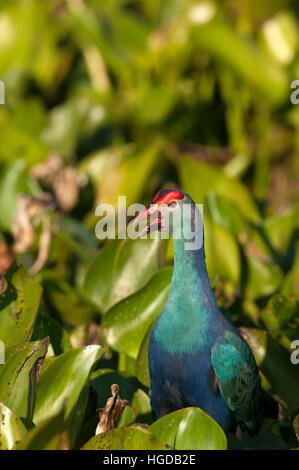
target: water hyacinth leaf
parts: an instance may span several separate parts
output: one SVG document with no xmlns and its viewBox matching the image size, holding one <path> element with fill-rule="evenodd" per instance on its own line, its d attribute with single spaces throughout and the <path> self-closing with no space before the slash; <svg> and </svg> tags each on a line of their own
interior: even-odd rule
<svg viewBox="0 0 299 470">
<path fill-rule="evenodd" d="M 138 426 L 130 426 L 117 428 L 95 436 L 86 443 L 82 448 L 82 450 L 112 450 L 116 449 L 121 450 L 162 450 L 166 448 L 163 444 L 161 444 L 159 439 L 147 429 L 137 425 Z"/>
<path fill-rule="evenodd" d="M 144 192 L 144 187 L 158 164 L 161 164 L 161 160 L 164 155 L 161 150 L 161 143 L 153 141 L 149 147 L 140 146 L 132 147 L 124 147 L 119 149 L 119 157 L 117 160 L 115 150 L 111 156 L 110 161 L 106 162 L 107 168 L 105 172 L 101 171 L 101 177 L 96 181 L 99 188 L 98 203 L 104 202 L 112 204 L 116 209 L 118 205 L 119 195 L 126 196 L 126 207 L 139 201 Z M 107 158 L 107 152 L 100 156 Z M 130 183 L 134 180 L 134 184 Z"/>
<path fill-rule="evenodd" d="M 68 444 L 68 436 L 65 436 L 64 431 L 64 422 L 63 411 L 57 415 L 51 417 L 43 421 L 36 426 L 32 428 L 23 440 L 15 445 L 13 450 L 62 450 L 64 442 Z"/>
<path fill-rule="evenodd" d="M 245 221 L 242 217 L 235 203 L 227 199 L 226 197 L 218 195 L 212 191 L 207 194 L 207 203 L 209 211 L 211 215 L 212 220 L 219 225 L 221 225 L 226 229 L 230 231 L 237 236 L 245 232 L 247 227 Z"/>
<path fill-rule="evenodd" d="M 161 314 L 168 295 L 172 274 L 172 267 L 166 267 L 159 270 L 145 287 L 128 298 L 122 301 L 112 308 L 105 316 L 103 322 L 103 326 L 105 329 L 105 334 L 108 344 L 116 350 L 125 353 L 136 360 L 144 336 L 147 330 L 154 320 Z"/>
<path fill-rule="evenodd" d="M 136 421 L 139 423 L 149 423 L 152 421 L 151 408 L 150 399 L 146 392 L 142 389 L 138 389 L 135 393 L 132 400 L 131 404 L 133 409 L 135 410 L 136 416 Z"/>
<path fill-rule="evenodd" d="M 5 364 L 1 365 L 0 386 L 0 401 L 10 408 L 19 418 L 24 418 L 26 423 L 30 426 L 32 417 L 41 370 L 46 353 L 49 339 L 45 338 L 44 340 L 27 343 L 7 348 L 5 352 Z"/>
<path fill-rule="evenodd" d="M 12 163 L 8 164 L 1 168 L 0 177 L 0 227 L 4 230 L 9 231 L 15 215 L 17 204 L 17 198 L 20 193 L 33 194 L 33 187 L 29 180 L 27 170 L 24 161 L 20 160 L 17 160 Z"/>
<path fill-rule="evenodd" d="M 198 408 L 186 408 L 171 413 L 159 419 L 150 426 L 149 430 L 158 437 L 160 441 L 178 450 L 226 450 L 227 443 L 225 434 L 218 424 L 209 416 L 205 412 Z"/>
<path fill-rule="evenodd" d="M 100 252 L 88 269 L 82 289 L 83 294 L 98 307 L 99 310 L 104 313 L 121 300 L 135 292 L 145 285 L 159 267 L 159 250 L 161 241 L 157 239 L 135 240 L 126 239 L 124 240 L 114 240 L 108 243 Z"/>
<path fill-rule="evenodd" d="M 264 223 L 264 228 L 267 235 L 271 243 L 275 249 L 279 251 L 282 255 L 286 253 L 288 249 L 289 245 L 295 226 L 296 214 L 290 210 L 281 215 L 277 215 L 267 218 Z M 267 245 L 263 245 L 261 240 L 257 236 L 257 242 L 265 249 L 267 249 Z"/>
<path fill-rule="evenodd" d="M 143 339 L 139 350 L 138 355 L 136 362 L 136 375 L 138 379 L 144 386 L 149 387 L 150 385 L 149 367 L 148 360 L 148 349 L 149 341 L 151 333 L 153 326 L 153 324 L 151 324 L 146 333 Z"/>
<path fill-rule="evenodd" d="M 16 116 L 13 112 L 8 113 L 2 105 L 0 111 L 0 124 L 1 128 L 5 128 L 6 132 L 2 134 L 2 148 L 0 160 L 7 162 L 4 179 L 1 178 L 1 224 L 4 220 L 4 215 L 9 216 L 4 225 L 8 228 L 9 223 L 11 222 L 14 215 L 13 211 L 9 215 L 9 208 L 14 209 L 16 194 L 23 192 L 31 194 L 32 190 L 36 189 L 28 177 L 26 166 L 30 167 L 35 164 L 45 159 L 49 150 L 45 144 L 40 140 L 37 135 L 33 134 L 29 130 L 25 128 L 21 116 Z M 4 206 L 7 202 L 7 207 Z"/>
<path fill-rule="evenodd" d="M 222 170 L 203 162 L 198 162 L 190 157 L 184 157 L 180 160 L 179 169 L 180 177 L 183 188 L 192 198 L 196 204 L 203 204 L 208 193 L 212 191 L 221 197 L 222 196 L 235 203 L 244 219 L 256 222 L 260 220 L 260 215 L 247 187 L 240 181 L 236 179 L 228 177 Z"/>
<path fill-rule="evenodd" d="M 288 80 L 285 71 L 272 61 L 258 48 L 254 42 L 246 40 L 227 23 L 223 21 L 214 20 L 205 24 L 195 26 L 192 32 L 192 37 L 198 46 L 213 57 L 224 63 L 233 69 L 235 73 L 249 83 L 268 100 L 274 104 L 278 104 L 286 99 L 288 88 Z"/>
<path fill-rule="evenodd" d="M 0 339 L 7 347 L 25 342 L 29 340 L 31 335 L 33 326 L 36 316 L 42 292 L 42 288 L 34 279 L 29 276 L 24 268 L 12 265 L 7 274 L 6 278 L 8 286 L 5 292 L 0 295 Z"/>
<path fill-rule="evenodd" d="M 245 286 L 245 291 L 247 296 L 251 298 L 255 298 L 267 296 L 272 294 L 278 289 L 280 284 L 282 280 L 282 273 L 279 267 L 266 262 L 264 262 L 257 258 L 247 257 L 247 268 Z"/>
<path fill-rule="evenodd" d="M 204 215 L 205 244 L 206 260 L 207 268 L 209 275 L 216 275 L 235 284 L 238 284 L 240 279 L 240 255 L 238 245 L 233 235 L 226 229 L 222 226 L 215 223 L 210 220 L 209 217 Z"/>
<path fill-rule="evenodd" d="M 35 424 L 39 424 L 43 420 L 47 419 L 54 415 L 59 413 L 64 406 L 65 410 L 65 419 L 70 418 L 72 413 L 89 378 L 91 371 L 101 356 L 103 351 L 100 346 L 87 346 L 80 349 L 74 349 L 54 358 L 48 358 L 45 364 L 41 376 L 37 396 L 33 419 Z M 80 411 L 82 421 L 85 409 L 83 406 Z"/>
<path fill-rule="evenodd" d="M 58 221 L 60 234 L 70 248 L 85 262 L 91 262 L 97 253 L 97 244 L 95 239 L 92 233 L 84 227 L 84 225 L 73 218 L 69 217 L 65 217 Z"/>
<path fill-rule="evenodd" d="M 298 391 L 299 383 L 298 366 L 291 363 L 291 353 L 264 331 L 252 328 L 241 328 L 242 334 L 250 346 L 254 354 L 257 364 L 259 368 L 273 388 L 273 389 L 280 399 L 288 408 L 290 415 L 299 411 L 299 400 Z"/>
<path fill-rule="evenodd" d="M 299 336 L 299 322 L 298 313 L 299 305 L 295 298 L 283 296 L 279 294 L 275 294 L 269 301 L 266 307 L 261 313 L 261 317 L 269 332 L 278 338 L 283 335 L 287 336 L 291 340 L 296 340 Z"/>
<path fill-rule="evenodd" d="M 136 412 L 134 408 L 129 405 L 127 405 L 121 414 L 119 419 L 118 420 L 116 427 L 121 427 L 129 425 L 133 423 L 135 423 L 134 422 L 136 418 Z"/>
<path fill-rule="evenodd" d="M 17 441 L 22 441 L 26 436 L 28 432 L 21 419 L 16 416 L 4 403 L 0 403 L 0 450 L 11 450 Z"/>
<path fill-rule="evenodd" d="M 51 317 L 39 311 L 34 325 L 31 339 L 32 341 L 37 340 L 43 338 L 47 336 L 50 338 L 50 342 L 53 348 L 55 355 L 59 355 L 72 349 L 72 345 L 69 336 L 67 332 L 61 325 L 61 324 Z"/>
<path fill-rule="evenodd" d="M 50 276 L 46 275 L 43 281 L 44 298 L 47 306 L 50 311 L 55 313 L 62 321 L 64 323 L 74 326 L 78 326 L 90 322 L 94 317 L 96 313 L 94 307 L 89 304 L 87 299 L 85 300 L 79 291 L 74 288 L 67 282 L 60 280 L 56 280 L 54 276 Z"/>
</svg>

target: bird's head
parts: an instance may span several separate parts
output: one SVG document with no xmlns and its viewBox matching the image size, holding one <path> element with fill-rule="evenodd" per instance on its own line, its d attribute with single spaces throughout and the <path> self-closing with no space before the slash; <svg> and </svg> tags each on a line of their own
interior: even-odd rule
<svg viewBox="0 0 299 470">
<path fill-rule="evenodd" d="M 139 237 L 156 231 L 172 233 L 173 238 L 183 238 L 190 239 L 195 236 L 195 232 L 202 232 L 202 219 L 196 205 L 189 195 L 178 189 L 162 189 L 157 193 L 152 202 L 145 209 L 140 212 L 133 222 L 134 225 L 144 220 L 149 220 L 147 226 L 139 233 Z"/>
</svg>

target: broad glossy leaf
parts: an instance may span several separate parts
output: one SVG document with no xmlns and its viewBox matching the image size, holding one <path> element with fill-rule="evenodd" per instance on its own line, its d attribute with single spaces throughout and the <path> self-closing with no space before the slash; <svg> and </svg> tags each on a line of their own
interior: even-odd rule
<svg viewBox="0 0 299 470">
<path fill-rule="evenodd" d="M 46 339 L 11 347 L 5 350 L 5 364 L 0 365 L 0 401 L 10 408 L 19 418 L 25 418 L 26 423 L 30 426 L 31 422 L 42 365 L 47 351 L 48 341 L 48 337 Z"/>
<path fill-rule="evenodd" d="M 67 243 L 70 249 L 80 257 L 84 262 L 88 263 L 93 260 L 97 253 L 97 244 L 94 235 L 79 221 L 71 217 L 65 217 L 58 221 L 60 235 Z"/>
<path fill-rule="evenodd" d="M 4 403 L 0 403 L 0 450 L 10 450 L 14 446 L 16 442 L 21 441 L 25 438 L 28 432 L 21 419 L 16 416 Z"/>
<path fill-rule="evenodd" d="M 108 343 L 113 349 L 126 354 L 136 359 L 144 336 L 147 330 L 154 320 L 161 314 L 168 295 L 172 273 L 172 267 L 166 267 L 159 270 L 145 287 L 128 298 L 122 301 L 111 309 L 105 316 L 103 321 L 103 325 Z"/>
<path fill-rule="evenodd" d="M 201 49 L 215 59 L 225 64 L 246 82 L 252 86 L 268 100 L 274 104 L 278 104 L 284 101 L 286 98 L 288 87 L 288 78 L 286 72 L 274 62 L 256 45 L 254 41 L 243 35 L 228 23 L 220 19 L 216 19 L 200 24 L 195 24 L 192 34 L 192 38 Z"/>
<path fill-rule="evenodd" d="M 270 217 L 265 220 L 264 225 L 265 232 L 274 248 L 283 255 L 285 255 L 288 249 L 292 234 L 292 233 L 295 228 L 296 213 L 289 211 L 281 215 L 277 215 Z M 265 251 L 266 249 L 271 256 L 268 246 L 263 241 L 260 237 L 256 237 L 257 242 Z"/>
<path fill-rule="evenodd" d="M 34 279 L 29 276 L 24 268 L 13 265 L 10 269 L 6 276 L 8 285 L 7 289 L 0 297 L 0 340 L 4 342 L 5 346 L 7 347 L 25 342 L 30 339 L 42 292 L 41 286 Z"/>
<path fill-rule="evenodd" d="M 26 165 L 30 166 L 45 159 L 49 150 L 45 144 L 40 140 L 38 135 L 29 130 L 28 120 L 27 115 L 27 127 L 24 125 L 25 119 L 20 116 L 20 107 L 16 110 L 7 111 L 3 105 L 0 109 L 0 127 L 5 128 L 6 132 L 2 134 L 2 148 L 0 160 L 8 163 L 9 169 L 5 176 L 9 178 L 4 181 L 6 192 L 6 196 L 4 193 L 4 187 L 0 189 L 1 199 L 1 215 L 8 216 L 5 226 L 11 221 L 14 215 L 14 210 L 9 215 L 9 209 L 14 207 L 17 193 L 22 191 L 31 193 L 30 187 L 33 188 L 33 182 L 29 180 L 25 167 Z M 33 111 L 28 107 L 24 114 Z M 5 202 L 9 205 L 5 209 Z M 1 216 L 1 222 L 3 222 L 3 218 Z"/>
<path fill-rule="evenodd" d="M 60 412 L 63 407 L 65 407 L 65 418 L 72 419 L 71 414 L 74 410 L 80 415 L 81 425 L 83 420 L 86 404 L 84 399 L 85 405 L 80 410 L 76 410 L 76 406 L 81 394 L 85 394 L 84 388 L 87 384 L 92 369 L 101 356 L 103 351 L 100 346 L 89 346 L 79 349 L 74 349 L 59 356 L 54 358 L 48 358 L 44 366 L 41 376 L 39 385 L 34 413 L 34 423 L 38 424 L 42 421 Z"/>
<path fill-rule="evenodd" d="M 68 446 L 68 438 L 63 432 L 65 427 L 64 423 L 63 412 L 62 412 L 57 415 L 53 416 L 48 419 L 43 421 L 36 426 L 32 428 L 25 438 L 19 443 L 15 445 L 14 450 L 63 450 L 63 445 L 66 443 Z"/>
<path fill-rule="evenodd" d="M 135 393 L 133 397 L 133 399 L 131 403 L 132 408 L 135 410 L 136 414 L 136 421 L 139 423 L 148 423 L 152 422 L 152 417 L 150 399 L 146 392 L 142 389 L 138 389 Z"/>
<path fill-rule="evenodd" d="M 216 224 L 220 225 L 232 233 L 237 236 L 243 232 L 247 229 L 246 223 L 242 216 L 241 216 L 236 204 L 228 199 L 224 196 L 220 196 L 214 192 L 210 191 L 207 196 L 207 202 L 209 211 L 212 219 Z"/>
<path fill-rule="evenodd" d="M 28 178 L 28 174 L 23 160 L 17 160 L 4 166 L 1 170 L 0 175 L 0 228 L 7 231 L 11 230 L 11 225 L 13 221 L 17 205 L 17 199 L 19 194 L 22 193 L 32 194 L 33 185 Z M 0 123 L 1 121 L 1 112 L 0 114 Z"/>
<path fill-rule="evenodd" d="M 134 375 L 135 374 L 136 364 L 136 359 L 126 354 L 121 352 L 118 356 L 118 365 L 117 369 L 122 372 L 126 372 L 126 373 Z"/>
<path fill-rule="evenodd" d="M 280 284 L 282 280 L 282 273 L 279 267 L 275 265 L 260 260 L 260 259 L 251 257 L 247 257 L 247 267 L 245 283 L 245 291 L 247 296 L 251 298 L 255 298 L 267 296 L 272 294 L 278 289 Z"/>
<path fill-rule="evenodd" d="M 121 414 L 120 418 L 118 420 L 116 427 L 128 426 L 135 422 L 136 418 L 136 412 L 134 408 L 129 405 L 127 405 Z"/>
<path fill-rule="evenodd" d="M 179 450 L 226 450 L 227 443 L 225 434 L 218 424 L 209 416 L 205 412 L 198 408 L 186 408 L 171 413 L 159 419 L 150 426 L 149 430 L 158 437 L 160 441 L 165 443 Z"/>
<path fill-rule="evenodd" d="M 241 328 L 245 338 L 252 349 L 258 366 L 283 403 L 287 405 L 288 409 L 291 414 L 296 413 L 299 409 L 299 397 L 298 393 L 299 381 L 298 366 L 291 363 L 291 353 L 277 342 L 269 335 L 265 332 L 261 330 L 250 328 Z"/>
<path fill-rule="evenodd" d="M 261 317 L 267 328 L 270 333 L 278 338 L 284 335 L 288 337 L 291 341 L 299 338 L 299 320 L 298 315 L 299 305 L 295 298 L 283 296 L 279 294 L 275 294 L 269 301 L 265 309 L 261 313 Z"/>
<path fill-rule="evenodd" d="M 148 346 L 151 332 L 154 324 L 151 324 L 146 333 L 143 339 L 139 350 L 138 355 L 136 362 L 136 375 L 139 381 L 144 385 L 148 387 L 150 386 L 149 366 L 148 361 Z"/>
<path fill-rule="evenodd" d="M 240 254 L 238 245 L 234 236 L 226 229 L 222 226 L 215 223 L 210 220 L 209 217 L 204 215 L 205 243 L 205 248 L 207 268 L 209 275 L 216 275 L 225 280 L 229 280 L 235 285 L 240 282 Z"/>
<path fill-rule="evenodd" d="M 121 300 L 135 292 L 147 283 L 159 266 L 159 254 L 160 240 L 141 239 L 133 240 L 125 239 L 127 240 L 115 240 L 110 242 L 101 250 L 96 258 L 87 271 L 83 287 L 83 294 L 98 307 L 100 311 L 104 313 Z"/>
<path fill-rule="evenodd" d="M 183 157 L 180 161 L 179 171 L 183 188 L 193 199 L 196 204 L 204 204 L 206 197 L 211 190 L 219 196 L 223 196 L 236 205 L 244 219 L 257 222 L 260 218 L 257 208 L 246 186 L 240 181 L 236 179 L 228 177 L 223 171 L 209 164 L 201 162 L 200 163 L 189 157 Z"/>
<path fill-rule="evenodd" d="M 130 426 L 117 428 L 95 436 L 86 443 L 81 450 L 159 450 L 166 449 L 160 442 L 159 438 L 154 435 L 147 429 L 137 425 L 138 426 Z"/>
<path fill-rule="evenodd" d="M 77 290 L 68 283 L 63 280 L 56 280 L 53 274 L 45 276 L 43 283 L 44 299 L 48 308 L 51 312 L 55 312 L 57 316 L 61 319 L 63 323 L 74 326 L 86 324 L 94 318 L 96 314 L 95 308 L 89 304 Z"/>
<path fill-rule="evenodd" d="M 39 311 L 34 325 L 32 336 L 30 340 L 37 340 L 49 336 L 51 345 L 52 345 L 55 355 L 59 355 L 72 349 L 72 345 L 67 331 L 61 326 L 61 324 L 51 317 Z"/>
</svg>

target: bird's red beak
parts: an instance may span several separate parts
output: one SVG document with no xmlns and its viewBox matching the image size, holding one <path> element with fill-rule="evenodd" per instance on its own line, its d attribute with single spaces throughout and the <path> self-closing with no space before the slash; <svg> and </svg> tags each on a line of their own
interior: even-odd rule
<svg viewBox="0 0 299 470">
<path fill-rule="evenodd" d="M 148 234 L 151 230 L 153 231 L 160 230 L 161 228 L 161 212 L 159 209 L 159 204 L 155 203 L 156 204 L 150 204 L 133 219 L 132 224 L 135 225 L 144 220 L 146 220 L 150 217 L 151 219 L 149 224 L 138 234 L 138 238 L 142 237 L 143 235 Z"/>
</svg>

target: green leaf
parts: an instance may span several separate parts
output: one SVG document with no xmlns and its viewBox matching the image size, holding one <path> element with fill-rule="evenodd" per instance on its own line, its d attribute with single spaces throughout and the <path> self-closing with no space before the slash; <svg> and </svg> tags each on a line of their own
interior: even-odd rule
<svg viewBox="0 0 299 470">
<path fill-rule="evenodd" d="M 8 285 L 7 289 L 0 297 L 0 340 L 4 342 L 5 347 L 22 343 L 30 339 L 42 292 L 41 286 L 35 280 L 29 276 L 24 268 L 13 265 L 8 272 L 6 277 Z"/>
<path fill-rule="evenodd" d="M 216 59 L 230 67 L 237 75 L 250 84 L 268 100 L 274 104 L 282 103 L 286 98 L 288 87 L 288 77 L 284 70 L 271 61 L 268 56 L 259 49 L 253 40 L 245 37 L 238 31 L 228 23 L 222 20 L 213 20 L 194 27 L 192 33 L 192 37 L 200 49 Z"/>
<path fill-rule="evenodd" d="M 148 387 L 150 386 L 149 366 L 148 361 L 148 349 L 149 341 L 151 333 L 154 323 L 152 323 L 148 329 L 142 341 L 141 345 L 139 349 L 138 356 L 136 362 L 136 375 L 139 381 L 144 385 Z"/>
<path fill-rule="evenodd" d="M 131 405 L 136 412 L 136 421 L 139 423 L 148 423 L 152 421 L 151 407 L 149 395 L 141 389 L 138 389 L 135 393 L 132 400 Z"/>
<path fill-rule="evenodd" d="M 209 210 L 212 219 L 216 224 L 220 225 L 231 232 L 236 236 L 240 234 L 245 232 L 247 228 L 246 224 L 237 207 L 235 203 L 229 200 L 224 196 L 220 196 L 215 193 L 211 191 L 207 196 L 207 202 Z"/>
<path fill-rule="evenodd" d="M 192 198 L 196 204 L 203 204 L 207 195 L 211 191 L 215 192 L 219 197 L 223 196 L 229 201 L 233 202 L 239 210 L 244 219 L 257 223 L 260 219 L 260 215 L 247 187 L 240 181 L 236 179 L 228 177 L 223 171 L 213 166 L 206 163 L 196 161 L 189 157 L 183 157 L 180 161 L 179 168 L 180 176 L 183 188 Z"/>
<path fill-rule="evenodd" d="M 299 383 L 298 366 L 291 363 L 291 353 L 277 342 L 265 332 L 261 330 L 250 328 L 242 328 L 245 338 L 252 349 L 258 366 L 279 397 L 283 404 L 287 405 L 290 415 L 299 411 L 299 398 L 298 391 Z"/>
<path fill-rule="evenodd" d="M 0 450 L 10 450 L 14 446 L 16 442 L 21 441 L 25 438 L 28 432 L 21 419 L 16 416 L 4 403 L 0 403 Z"/>
<path fill-rule="evenodd" d="M 55 355 L 59 355 L 72 349 L 72 345 L 67 331 L 61 326 L 61 324 L 51 317 L 39 311 L 34 325 L 32 336 L 30 340 L 37 340 L 49 336 L 51 345 L 52 345 Z"/>
<path fill-rule="evenodd" d="M 137 425 L 138 426 L 130 426 L 117 428 L 95 436 L 86 443 L 81 450 L 159 450 L 166 449 L 160 442 L 157 437 L 152 434 L 149 430 Z"/>
<path fill-rule="evenodd" d="M 251 298 L 256 298 L 271 295 L 278 289 L 280 284 L 282 280 L 282 273 L 279 267 L 275 265 L 261 261 L 257 258 L 249 257 L 246 259 L 247 263 L 247 268 L 245 284 L 245 291 L 247 296 Z"/>
<path fill-rule="evenodd" d="M 173 412 L 159 419 L 150 426 L 149 430 L 159 438 L 159 440 L 178 450 L 226 450 L 227 443 L 225 434 L 218 424 L 202 410 L 198 408 L 191 408 L 191 407 Z"/>
<path fill-rule="evenodd" d="M 210 219 L 204 215 L 205 245 L 206 258 L 207 268 L 209 275 L 216 275 L 225 280 L 229 280 L 236 285 L 240 282 L 240 254 L 238 245 L 233 235 L 226 229 L 222 226 L 210 221 Z"/>
<path fill-rule="evenodd" d="M 27 425 L 31 425 L 37 390 L 41 370 L 46 353 L 49 339 L 45 338 L 44 340 L 27 343 L 8 348 L 5 352 L 5 364 L 0 366 L 1 375 L 0 376 L 0 401 L 10 408 L 19 418 L 24 418 Z"/>
<path fill-rule="evenodd" d="M 41 376 L 37 396 L 33 420 L 35 424 L 39 424 L 43 420 L 47 419 L 60 412 L 63 407 L 65 408 L 65 417 L 71 432 L 72 444 L 82 424 L 88 397 L 87 385 L 91 371 L 101 356 L 103 351 L 100 346 L 89 346 L 79 349 L 74 349 L 59 356 L 54 358 L 48 358 L 44 366 Z"/>
<path fill-rule="evenodd" d="M 20 193 L 32 194 L 32 189 L 33 187 L 28 178 L 28 174 L 23 160 L 17 160 L 9 164 L 7 164 L 1 169 L 0 176 L 0 227 L 4 230 L 9 231 L 15 215 L 17 204 L 17 200 Z"/>
<path fill-rule="evenodd" d="M 87 271 L 83 287 L 83 294 L 91 301 L 104 313 L 115 304 L 138 290 L 147 283 L 159 266 L 159 254 L 160 240 L 127 240 L 116 240 L 109 243 L 101 250 L 96 258 Z"/>
<path fill-rule="evenodd" d="M 108 344 L 114 349 L 124 353 L 136 359 L 144 336 L 148 328 L 151 324 L 162 312 L 164 306 L 168 295 L 172 274 L 172 267 L 166 267 L 159 270 L 145 287 L 125 300 L 113 307 L 105 316 L 102 324 L 105 329 L 106 336 Z"/>
<path fill-rule="evenodd" d="M 47 274 L 43 280 L 44 299 L 49 311 L 54 312 L 58 318 L 60 318 L 63 323 L 74 326 L 86 324 L 94 318 L 96 313 L 94 307 L 89 304 L 78 291 L 67 282 L 63 280 L 56 280 L 53 274 L 49 275 Z"/>
<path fill-rule="evenodd" d="M 298 311 L 299 305 L 295 298 L 284 296 L 276 293 L 269 301 L 267 305 L 260 315 L 269 332 L 279 339 L 283 334 L 291 340 L 296 340 L 299 336 L 299 324 Z"/>
<path fill-rule="evenodd" d="M 64 424 L 63 411 L 57 415 L 51 417 L 43 421 L 33 428 L 27 435 L 20 443 L 16 444 L 13 450 L 56 450 L 60 448 L 62 440 L 65 436 L 62 434 L 65 428 Z"/>
</svg>

